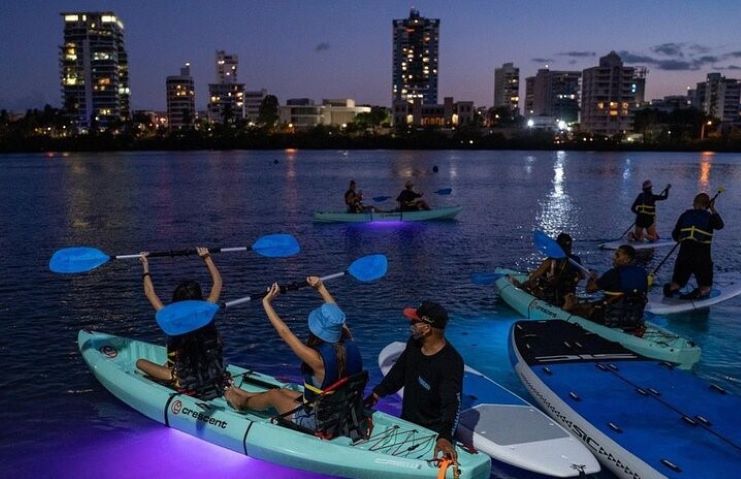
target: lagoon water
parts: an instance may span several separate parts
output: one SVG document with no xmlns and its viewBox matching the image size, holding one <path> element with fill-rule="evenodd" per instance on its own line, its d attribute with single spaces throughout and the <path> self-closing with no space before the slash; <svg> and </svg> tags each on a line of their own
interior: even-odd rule
<svg viewBox="0 0 741 479">
<path fill-rule="evenodd" d="M 428 297 L 447 305 L 452 317 L 447 335 L 469 364 L 527 398 L 527 393 L 512 370 L 507 354 L 507 332 L 518 316 L 487 287 L 473 284 L 469 275 L 502 266 L 530 269 L 542 258 L 532 247 L 531 234 L 536 227 L 553 235 L 566 230 L 575 237 L 575 250 L 589 267 L 603 272 L 610 265 L 611 254 L 597 249 L 597 244 L 620 235 L 634 219 L 628 210 L 644 179 L 651 178 L 658 192 L 667 182 L 673 185 L 669 199 L 658 204 L 658 231 L 667 237 L 675 221 L 697 192 L 727 188 L 716 204 L 727 225 L 713 242 L 716 271 L 741 272 L 741 154 L 512 151 L 287 151 L 80 153 L 0 156 L 0 302 L 2 378 L 0 400 L 0 475 L 19 477 L 320 477 L 314 474 L 271 465 L 213 446 L 150 421 L 118 401 L 97 382 L 77 352 L 77 330 L 87 328 L 159 342 L 163 341 L 143 292 L 138 261 L 113 261 L 87 274 L 60 277 L 48 271 L 47 263 L 54 250 L 73 245 L 96 246 L 111 255 L 206 246 L 244 246 L 267 233 L 288 232 L 301 242 L 302 252 L 293 258 L 269 259 L 247 252 L 214 256 L 226 283 L 222 299 L 228 300 L 263 290 L 269 283 L 343 271 L 356 257 L 379 252 L 389 256 L 389 274 L 376 284 L 360 284 L 351 278 L 335 279 L 327 285 L 346 312 L 374 384 L 381 378 L 375 357 L 387 342 L 406 339 L 409 330 L 400 310 Z M 697 342 L 704 350 L 694 373 L 739 395 L 741 387 L 741 297 L 703 311 L 655 319 L 658 323 Z M 406 179 L 412 178 L 421 192 L 453 187 L 450 196 L 425 195 L 433 205 L 464 205 L 456 221 L 383 225 L 313 224 L 313 210 L 343 210 L 342 194 L 353 177 L 367 196 L 396 195 Z M 297 381 L 298 364 L 270 326 L 259 304 L 247 303 L 219 320 L 229 361 Z M 206 270 L 197 258 L 151 259 L 155 288 L 166 299 L 179 279 L 193 277 L 208 284 Z M 306 331 L 305 316 L 320 301 L 310 291 L 279 297 L 275 307 L 302 336 Z M 642 260 L 654 268 L 669 250 L 659 250 Z M 670 278 L 673 261 L 669 260 L 659 272 L 660 281 Z M 390 397 L 381 407 L 398 413 L 399 402 Z"/>
</svg>

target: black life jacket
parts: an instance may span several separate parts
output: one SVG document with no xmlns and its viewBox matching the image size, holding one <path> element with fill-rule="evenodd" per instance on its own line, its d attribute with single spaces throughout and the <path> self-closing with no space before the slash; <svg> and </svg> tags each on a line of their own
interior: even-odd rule
<svg viewBox="0 0 741 479">
<path fill-rule="evenodd" d="M 639 196 L 640 196 L 640 200 L 636 207 L 636 213 L 649 216 L 655 216 L 656 212 L 655 202 L 653 193 L 642 192 Z"/>
<path fill-rule="evenodd" d="M 223 358 L 223 346 L 221 338 L 213 322 L 203 327 L 185 335 L 171 338 L 168 347 L 168 364 L 171 368 L 174 380 L 174 386 L 179 392 L 205 399 L 212 399 L 221 395 L 228 379 Z"/>
<path fill-rule="evenodd" d="M 625 329 L 632 329 L 643 325 L 644 308 L 647 302 L 648 280 L 648 275 L 645 269 L 634 265 L 619 267 L 620 291 L 604 291 L 608 295 L 620 295 L 615 301 L 608 300 L 605 306 L 603 324 L 609 327 L 617 327 Z"/>
<path fill-rule="evenodd" d="M 579 278 L 578 273 L 573 265 L 566 259 L 552 259 L 551 267 L 544 277 L 542 276 L 537 287 L 538 290 L 536 295 L 541 299 L 559 307 L 562 306 L 566 295 L 575 291 Z"/>
<path fill-rule="evenodd" d="M 304 404 L 311 403 L 318 395 L 322 393 L 323 389 L 334 383 L 343 377 L 350 376 L 362 371 L 362 359 L 357 345 L 352 340 L 347 340 L 341 343 L 323 343 L 316 348 L 322 359 L 324 366 L 324 381 L 319 385 L 314 384 L 314 379 L 311 371 L 304 371 L 304 391 L 303 396 Z M 345 349 L 345 369 L 341 377 L 340 375 L 336 347 L 344 347 Z"/>
<path fill-rule="evenodd" d="M 679 241 L 694 241 L 699 243 L 708 244 L 712 243 L 713 234 L 713 230 L 711 226 L 711 219 L 712 215 L 709 211 L 701 209 L 692 209 L 687 211 L 680 217 L 679 230 Z"/>
</svg>

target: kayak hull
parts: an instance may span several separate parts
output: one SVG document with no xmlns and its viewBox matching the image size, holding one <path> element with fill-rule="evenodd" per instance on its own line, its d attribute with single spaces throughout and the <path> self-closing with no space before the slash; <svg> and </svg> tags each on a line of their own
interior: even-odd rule
<svg viewBox="0 0 741 479">
<path fill-rule="evenodd" d="M 690 369 L 700 358 L 701 350 L 696 344 L 650 322 L 645 322 L 646 330 L 641 337 L 627 333 L 618 328 L 611 328 L 572 314 L 537 298 L 513 284 L 509 277 L 525 282 L 527 275 L 517 271 L 497 267 L 496 272 L 502 275 L 495 283 L 500 296 L 508 305 L 527 319 L 543 320 L 548 319 L 559 319 L 578 324 L 587 330 L 609 340 L 617 342 L 630 350 L 648 357 L 673 363 L 684 369 Z"/>
<path fill-rule="evenodd" d="M 385 474 L 406 478 L 436 477 L 437 467 L 424 459 L 432 458 L 436 435 L 416 425 L 377 411 L 373 413 L 374 429 L 370 439 L 353 444 L 349 438 L 341 437 L 327 440 L 272 423 L 270 412 L 236 412 L 221 397 L 207 401 L 180 394 L 165 386 L 152 381 L 135 370 L 135 362 L 138 357 L 161 363 L 165 361 L 165 347 L 111 335 L 83 330 L 78 334 L 78 344 L 84 359 L 100 383 L 116 397 L 151 419 L 209 442 L 255 458 L 295 468 L 345 477 L 374 479 Z M 228 369 L 235 380 L 235 384 L 251 392 L 264 391 L 270 385 L 301 390 L 300 386 L 283 383 L 272 377 L 230 365 Z M 483 454 L 469 453 L 459 448 L 458 452 L 461 465 L 461 478 L 488 478 L 491 465 L 488 457 Z M 413 453 L 404 453 L 394 441 L 395 437 L 417 445 Z M 446 477 L 453 477 L 450 469 Z"/>
<path fill-rule="evenodd" d="M 374 212 L 358 213 L 336 212 L 315 212 L 313 216 L 316 222 L 401 222 L 439 220 L 449 220 L 454 219 L 456 215 L 462 211 L 463 207 L 459 206 L 439 208 L 429 210 L 413 211 Z"/>
</svg>

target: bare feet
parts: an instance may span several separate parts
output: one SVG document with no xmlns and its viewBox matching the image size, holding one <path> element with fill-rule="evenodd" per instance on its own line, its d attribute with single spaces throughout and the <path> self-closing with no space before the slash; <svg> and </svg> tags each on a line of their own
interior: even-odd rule
<svg viewBox="0 0 741 479">
<path fill-rule="evenodd" d="M 241 389 L 236 387 L 231 387 L 226 389 L 224 393 L 224 397 L 227 402 L 229 406 L 236 410 L 243 410 L 248 408 L 248 404 L 249 398 L 253 395 Z"/>
</svg>

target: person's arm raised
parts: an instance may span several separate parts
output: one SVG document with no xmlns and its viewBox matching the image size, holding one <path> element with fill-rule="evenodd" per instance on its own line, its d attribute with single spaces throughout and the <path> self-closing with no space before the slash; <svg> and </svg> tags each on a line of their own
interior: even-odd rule
<svg viewBox="0 0 741 479">
<path fill-rule="evenodd" d="M 208 248 L 204 247 L 196 247 L 197 253 L 204 261 L 211 276 L 212 282 L 212 288 L 207 300 L 212 303 L 218 303 L 223 285 L 221 276 L 209 252 Z"/>
<path fill-rule="evenodd" d="M 143 268 L 142 276 L 144 285 L 144 292 L 146 297 L 155 310 L 158 311 L 164 307 L 163 303 L 155 292 L 153 283 L 149 269 L 148 258 L 149 252 L 141 252 L 139 260 L 142 264 Z"/>
</svg>

